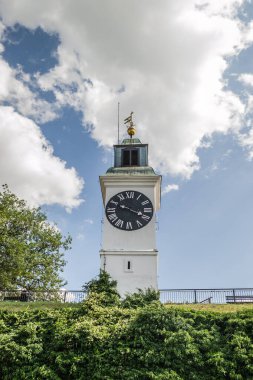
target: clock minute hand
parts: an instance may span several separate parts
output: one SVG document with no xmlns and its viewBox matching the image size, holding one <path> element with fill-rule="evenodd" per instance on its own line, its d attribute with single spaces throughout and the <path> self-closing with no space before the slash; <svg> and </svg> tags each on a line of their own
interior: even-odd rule
<svg viewBox="0 0 253 380">
<path fill-rule="evenodd" d="M 133 210 L 128 207 L 124 205 L 120 205 L 120 206 L 122 209 L 126 209 L 132 212 L 137 213 L 139 213 L 137 211 Z"/>
<path fill-rule="evenodd" d="M 138 211 L 136 211 L 124 205 L 120 205 L 121 208 L 126 209 L 132 212 L 137 214 L 138 215 L 142 215 L 142 212 Z"/>
</svg>

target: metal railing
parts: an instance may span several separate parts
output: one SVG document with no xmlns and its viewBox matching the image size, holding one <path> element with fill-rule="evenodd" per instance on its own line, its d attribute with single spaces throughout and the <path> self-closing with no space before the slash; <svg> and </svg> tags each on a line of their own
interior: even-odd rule
<svg viewBox="0 0 253 380">
<path fill-rule="evenodd" d="M 222 304 L 229 303 L 253 303 L 253 288 L 227 288 L 225 289 L 164 289 L 160 290 L 160 299 L 162 303 L 183 304 L 206 303 Z"/>
<path fill-rule="evenodd" d="M 253 303 L 253 288 L 229 288 L 225 289 L 163 289 L 159 290 L 160 294 L 160 301 L 164 304 L 182 304 L 211 303 L 215 304 L 236 303 Z M 38 291 L 11 290 L 6 290 L 4 291 L 0 291 L 0 301 L 20 301 L 24 302 L 31 301 L 59 301 L 65 303 L 80 303 L 85 299 L 86 295 L 85 291 L 77 290 Z"/>
<path fill-rule="evenodd" d="M 0 291 L 0 301 L 20 301 L 24 302 L 31 301 L 59 301 L 65 303 L 77 303 L 81 302 L 85 299 L 86 295 L 85 291 L 69 290 L 44 291 L 36 291 L 14 290 L 10 291 L 9 289 L 4 291 Z"/>
</svg>

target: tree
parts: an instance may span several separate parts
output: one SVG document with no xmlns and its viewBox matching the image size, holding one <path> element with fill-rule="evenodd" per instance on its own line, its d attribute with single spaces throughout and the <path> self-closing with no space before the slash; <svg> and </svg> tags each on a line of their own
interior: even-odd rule
<svg viewBox="0 0 253 380">
<path fill-rule="evenodd" d="M 71 239 L 70 235 L 64 238 L 56 226 L 49 223 L 45 214 L 38 208 L 30 208 L 25 201 L 20 199 L 14 194 L 10 192 L 7 185 L 3 185 L 3 190 L 0 195 L 0 290 L 9 289 L 46 290 L 59 289 L 64 283 L 60 275 L 65 264 L 64 255 L 64 251 L 70 248 Z"/>
<path fill-rule="evenodd" d="M 113 280 L 107 272 L 103 270 L 101 270 L 98 276 L 94 278 L 85 284 L 82 288 L 87 294 L 88 298 L 96 298 L 96 301 L 102 306 L 106 306 L 115 305 L 119 304 L 120 296 L 117 290 L 117 281 Z"/>
</svg>

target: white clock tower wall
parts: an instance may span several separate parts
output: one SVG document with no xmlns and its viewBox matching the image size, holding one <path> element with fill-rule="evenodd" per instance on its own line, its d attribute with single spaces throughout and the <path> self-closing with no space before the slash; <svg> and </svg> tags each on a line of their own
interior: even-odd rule
<svg viewBox="0 0 253 380">
<path fill-rule="evenodd" d="M 157 252 L 143 253 L 135 251 L 131 252 L 125 252 L 119 253 L 109 252 L 101 253 L 101 269 L 104 269 L 104 259 L 105 261 L 105 269 L 113 279 L 117 280 L 119 293 L 123 296 L 129 293 L 133 293 L 141 289 L 146 289 L 150 288 L 157 289 Z M 130 264 L 130 269 L 128 269 L 128 264 Z"/>
<path fill-rule="evenodd" d="M 128 203 L 130 200 L 125 199 L 116 206 L 116 212 L 115 219 L 111 220 L 105 212 L 103 220 L 102 243 L 102 247 L 100 251 L 101 263 L 101 269 L 107 271 L 113 279 L 117 281 L 118 290 L 123 297 L 127 293 L 132 293 L 140 289 L 145 289 L 150 288 L 157 289 L 157 270 L 158 252 L 156 246 L 156 212 L 160 207 L 161 176 L 155 174 L 152 168 L 148 166 L 148 148 L 147 144 L 141 144 L 140 139 L 124 139 L 122 144 L 114 146 L 115 156 L 114 167 L 109 169 L 106 174 L 100 177 L 100 183 L 104 206 L 106 211 L 112 199 L 118 200 L 118 194 L 126 195 L 127 190 L 135 193 L 135 202 L 137 194 L 141 194 L 142 199 L 148 199 L 153 207 L 154 214 L 146 224 L 138 228 L 135 219 L 130 219 L 134 229 L 126 229 L 126 219 L 119 228 L 116 221 L 120 219 L 120 215 L 129 215 L 129 218 L 140 218 L 145 217 L 144 210 L 141 205 L 136 209 L 136 203 Z M 141 216 L 138 216 L 138 211 Z M 125 212 L 126 209 L 130 210 Z"/>
</svg>

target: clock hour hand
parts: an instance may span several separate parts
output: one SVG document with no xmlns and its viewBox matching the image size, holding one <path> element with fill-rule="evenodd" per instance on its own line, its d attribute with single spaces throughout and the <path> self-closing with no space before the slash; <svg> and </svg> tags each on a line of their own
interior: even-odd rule
<svg viewBox="0 0 253 380">
<path fill-rule="evenodd" d="M 130 208 L 124 205 L 120 205 L 120 208 L 129 210 L 130 211 L 137 214 L 138 215 L 142 215 L 142 212 L 133 210 Z"/>
</svg>

